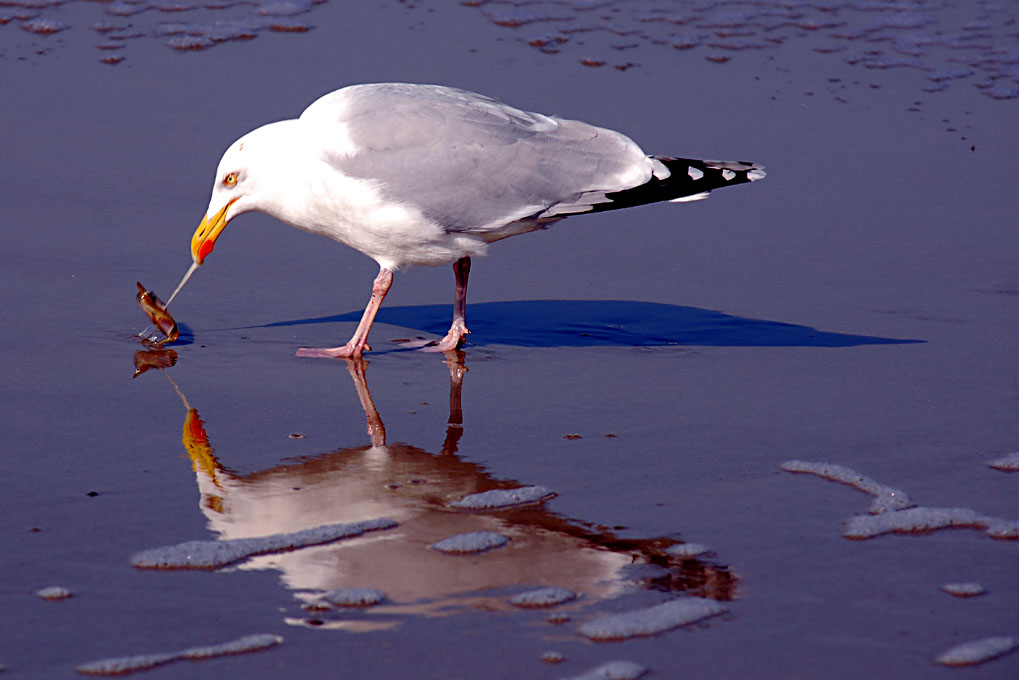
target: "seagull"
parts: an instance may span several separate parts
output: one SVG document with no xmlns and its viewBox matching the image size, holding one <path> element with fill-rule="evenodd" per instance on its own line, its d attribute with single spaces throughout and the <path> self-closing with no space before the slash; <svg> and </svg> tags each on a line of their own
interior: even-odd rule
<svg viewBox="0 0 1019 680">
<path fill-rule="evenodd" d="M 179 287 L 209 255 L 226 225 L 238 215 L 257 210 L 293 227 L 332 238 L 373 258 L 381 268 L 372 285 L 372 294 L 354 334 L 346 344 L 335 348 L 300 348 L 298 356 L 358 358 L 368 350 L 368 333 L 398 269 L 419 265 L 452 264 L 455 277 L 454 313 L 448 334 L 425 349 L 444 352 L 459 348 L 469 332 L 464 318 L 471 258 L 484 255 L 492 242 L 546 227 L 569 216 L 637 206 L 661 201 L 682 202 L 706 198 L 711 190 L 764 179 L 764 167 L 750 162 L 699 160 L 648 155 L 626 135 L 587 123 L 523 111 L 486 96 L 447 86 L 399 83 L 353 85 L 331 92 L 314 101 L 298 118 L 269 123 L 242 136 L 227 149 L 219 163 L 208 211 L 193 235 L 191 249 L 193 264 Z"/>
</svg>

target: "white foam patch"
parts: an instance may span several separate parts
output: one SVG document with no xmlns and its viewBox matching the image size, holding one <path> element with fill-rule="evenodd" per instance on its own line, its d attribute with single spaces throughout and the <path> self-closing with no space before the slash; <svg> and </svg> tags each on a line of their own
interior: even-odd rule
<svg viewBox="0 0 1019 680">
<path fill-rule="evenodd" d="M 386 597 L 385 593 L 376 589 L 368 588 L 344 588 L 330 591 L 323 594 L 320 599 L 332 605 L 344 607 L 368 607 L 382 602 Z"/>
<path fill-rule="evenodd" d="M 559 587 L 547 587 L 522 593 L 510 598 L 510 603 L 516 606 L 525 608 L 548 607 L 564 603 L 572 600 L 576 598 L 576 593 L 567 589 Z"/>
<path fill-rule="evenodd" d="M 656 606 L 601 617 L 580 625 L 579 632 L 590 639 L 599 641 L 616 640 L 623 640 L 639 636 L 648 636 L 700 621 L 727 612 L 726 606 L 714 600 L 694 597 L 673 600 Z"/>
<path fill-rule="evenodd" d="M 948 583 L 941 586 L 941 590 L 956 597 L 972 597 L 986 593 L 987 591 L 981 584 L 973 582 L 968 582 L 964 583 Z"/>
<path fill-rule="evenodd" d="M 1010 472 L 1015 471 L 1019 471 L 1019 451 L 1002 457 L 989 462 L 989 466 L 997 470 Z"/>
<path fill-rule="evenodd" d="M 566 659 L 562 653 L 552 650 L 541 653 L 540 659 L 546 663 L 553 664 L 558 664 Z"/>
<path fill-rule="evenodd" d="M 816 475 L 828 480 L 843 483 L 875 497 L 869 511 L 873 514 L 878 514 L 894 510 L 900 510 L 912 507 L 916 505 L 905 492 L 877 482 L 849 468 L 837 464 L 791 460 L 781 464 L 781 469 L 795 473 L 807 473 Z"/>
<path fill-rule="evenodd" d="M 981 639 L 960 644 L 951 648 L 936 658 L 937 663 L 948 666 L 968 666 L 980 664 L 1002 656 L 1019 648 L 1019 638 L 1011 636 L 1001 636 Z"/>
<path fill-rule="evenodd" d="M 124 675 L 141 670 L 145 670 L 180 659 L 175 653 L 156 653 L 154 654 L 138 655 L 133 656 L 107 659 L 83 664 L 75 669 L 80 673 L 90 675 Z"/>
<path fill-rule="evenodd" d="M 696 543 L 685 543 L 671 546 L 665 549 L 665 553 L 672 557 L 683 559 L 691 558 L 706 554 L 712 551 L 710 547 L 704 544 Z"/>
<path fill-rule="evenodd" d="M 876 482 L 848 468 L 839 465 L 792 460 L 781 464 L 782 469 L 792 472 L 802 472 L 814 474 L 830 480 L 843 483 L 875 496 L 868 515 L 857 515 L 847 520 L 843 535 L 852 539 L 864 539 L 890 533 L 923 533 L 946 528 L 969 528 L 982 529 L 992 538 L 1006 540 L 1019 540 L 1019 520 L 1013 520 L 991 517 L 967 508 L 949 508 L 917 507 L 904 492 Z"/>
<path fill-rule="evenodd" d="M 74 594 L 68 589 L 61 586 L 50 586 L 40 590 L 35 593 L 38 598 L 51 601 L 69 598 Z"/>
<path fill-rule="evenodd" d="M 847 521 L 843 535 L 848 538 L 863 539 L 890 533 L 919 533 L 948 528 L 968 528 L 983 529 L 988 536 L 998 539 L 1011 540 L 1019 539 L 1019 521 L 1001 519 L 987 516 L 967 508 L 947 508 L 915 507 L 909 509 L 884 513 L 880 515 L 860 515 L 852 517 Z"/>
<path fill-rule="evenodd" d="M 257 555 L 292 550 L 358 536 L 366 532 L 394 528 L 398 523 L 386 517 L 358 522 L 322 526 L 291 533 L 276 534 L 262 537 L 216 541 L 192 541 L 138 552 L 131 557 L 131 564 L 137 568 L 150 569 L 215 569 Z"/>
<path fill-rule="evenodd" d="M 445 539 L 431 545 L 432 549 L 451 554 L 466 554 L 477 553 L 501 547 L 507 544 L 510 539 L 499 534 L 483 531 L 478 531 L 456 535 Z"/>
<path fill-rule="evenodd" d="M 644 666 L 636 662 L 619 660 L 606 663 L 598 666 L 580 675 L 570 677 L 563 680 L 635 680 L 645 674 L 648 669 Z"/>
<path fill-rule="evenodd" d="M 271 647 L 282 642 L 282 637 L 270 634 L 257 634 L 243 637 L 236 640 L 216 645 L 188 648 L 178 653 L 179 658 L 197 660 L 261 650 Z"/>
<path fill-rule="evenodd" d="M 217 645 L 188 648 L 178 652 L 149 654 L 105 659 L 80 665 L 76 669 L 79 673 L 91 675 L 122 675 L 151 668 L 182 659 L 199 660 L 221 656 L 251 652 L 266 649 L 282 642 L 281 636 L 266 634 L 255 634 Z"/>
<path fill-rule="evenodd" d="M 551 490 L 542 486 L 528 486 L 515 489 L 497 489 L 475 494 L 471 494 L 449 504 L 452 508 L 472 510 L 493 510 L 535 503 L 551 498 L 556 494 Z"/>
</svg>

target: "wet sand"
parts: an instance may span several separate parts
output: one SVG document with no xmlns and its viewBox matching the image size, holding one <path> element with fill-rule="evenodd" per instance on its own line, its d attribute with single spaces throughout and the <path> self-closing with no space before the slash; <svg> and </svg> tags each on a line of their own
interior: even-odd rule
<svg viewBox="0 0 1019 680">
<path fill-rule="evenodd" d="M 813 28 L 758 30 L 744 41 L 789 34 L 774 48 L 676 47 L 605 30 L 566 34 L 547 16 L 508 28 L 501 8 L 365 3 L 326 4 L 292 18 L 313 26 L 306 34 L 259 29 L 257 36 L 184 53 L 151 36 L 125 40 L 116 66 L 101 63 L 93 22 L 110 18 L 89 2 L 59 7 L 66 30 L 47 36 L 0 24 L 0 69 L 14 105 L 0 111 L 7 162 L 0 164 L 5 242 L 2 286 L 4 543 L 1 663 L 12 677 L 73 677 L 77 666 L 103 659 L 216 645 L 259 633 L 283 638 L 271 649 L 198 661 L 176 660 L 138 677 L 493 677 L 572 678 L 613 659 L 639 662 L 651 677 L 1014 677 L 1017 653 L 959 671 L 935 660 L 960 642 L 1019 634 L 1015 572 L 1019 543 L 967 527 L 850 541 L 842 533 L 875 499 L 857 488 L 781 469 L 788 460 L 835 463 L 904 493 L 919 507 L 968 509 L 995 518 L 1019 520 L 1015 475 L 987 464 L 1019 449 L 1016 360 L 1019 356 L 1019 201 L 1014 186 L 1016 100 L 985 96 L 981 68 L 929 93 L 933 64 L 872 69 L 846 58 L 870 48 L 905 57 L 884 44 Z M 620 129 L 652 153 L 753 160 L 769 168 L 766 181 L 715 193 L 709 200 L 572 218 L 551 229 L 501 242 L 473 265 L 467 322 L 474 332 L 459 359 L 410 351 L 391 340 L 443 333 L 454 287 L 448 267 L 400 272 L 378 320 L 366 365 L 294 358 L 295 349 L 347 338 L 364 303 L 376 265 L 362 255 L 252 214 L 237 219 L 171 308 L 182 329 L 173 366 L 132 376 L 145 318 L 134 302 L 136 280 L 166 296 L 189 264 L 188 241 L 205 208 L 216 164 L 227 143 L 263 122 L 296 115 L 318 95 L 346 84 L 390 80 L 437 82 L 480 91 L 518 106 Z M 133 554 L 186 542 L 244 539 L 384 516 L 399 526 L 318 546 L 254 555 L 217 570 L 133 568 Z M 590 620 L 690 596 L 723 602 L 726 612 L 683 627 L 615 642 L 591 641 L 581 631 Z M 448 507 L 466 494 L 534 485 L 556 494 L 540 503 L 481 513 Z M 509 544 L 474 555 L 446 555 L 428 547 L 443 538 L 476 530 L 506 535 Z M 375 587 L 388 599 L 366 609 L 310 607 L 326 590 Z M 560 586 L 581 596 L 550 608 L 515 608 L 508 598 L 540 586 Z M 847 19 L 900 21 L 897 37 L 938 29 L 899 13 L 842 10 Z M 1004 11 L 991 16 L 988 41 L 1015 52 Z M 146 31 L 177 16 L 150 10 L 129 19 Z M 986 594 L 954 598 L 943 585 L 979 582 Z M 568 34 L 554 55 L 526 43 Z M 711 552 L 687 559 L 677 552 L 685 543 L 705 543 Z M 56 584 L 72 597 L 48 602 L 34 593 Z M 701 18 L 674 31 L 711 34 Z M 915 9 L 950 25 L 952 12 Z"/>
</svg>

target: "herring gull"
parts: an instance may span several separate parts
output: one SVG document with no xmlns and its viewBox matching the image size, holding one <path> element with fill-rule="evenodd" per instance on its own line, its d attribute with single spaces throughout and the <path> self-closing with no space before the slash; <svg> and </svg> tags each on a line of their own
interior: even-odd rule
<svg viewBox="0 0 1019 680">
<path fill-rule="evenodd" d="M 452 324 L 447 335 L 427 349 L 446 351 L 458 348 L 469 332 L 465 322 L 466 292 L 472 257 L 484 255 L 490 243 L 547 226 L 568 216 L 636 206 L 661 201 L 682 202 L 705 198 L 711 190 L 765 178 L 764 167 L 750 162 L 699 160 L 647 155 L 634 141 L 620 133 L 581 122 L 522 111 L 485 96 L 450 87 L 417 84 L 389 83 L 353 85 L 327 94 L 310 105 L 299 118 L 267 124 L 241 137 L 228 148 L 219 164 L 207 214 L 194 233 L 191 245 L 193 264 L 185 279 L 206 259 L 225 226 L 239 214 L 258 210 L 298 229 L 330 237 L 373 258 L 380 266 L 365 312 L 351 339 L 342 347 L 298 350 L 299 356 L 358 357 L 366 350 L 369 330 L 399 268 L 452 263 L 456 281 Z"/>
</svg>

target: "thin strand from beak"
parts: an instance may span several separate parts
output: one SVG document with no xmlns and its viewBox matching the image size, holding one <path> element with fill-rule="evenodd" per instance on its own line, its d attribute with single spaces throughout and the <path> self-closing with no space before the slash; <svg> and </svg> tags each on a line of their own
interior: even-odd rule
<svg viewBox="0 0 1019 680">
<path fill-rule="evenodd" d="M 173 300 L 200 265 L 196 262 L 193 262 L 173 293 L 166 302 L 164 308 L 169 306 L 169 305 Z"/>
</svg>

